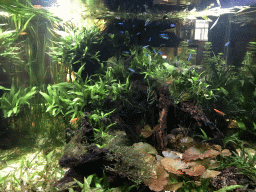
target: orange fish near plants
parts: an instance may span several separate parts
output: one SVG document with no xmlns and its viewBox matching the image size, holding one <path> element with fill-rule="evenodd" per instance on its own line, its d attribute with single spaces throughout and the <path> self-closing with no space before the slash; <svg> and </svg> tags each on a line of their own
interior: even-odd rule
<svg viewBox="0 0 256 192">
<path fill-rule="evenodd" d="M 41 5 L 34 5 L 32 6 L 36 9 L 42 9 L 44 7 Z"/>
<path fill-rule="evenodd" d="M 77 120 L 77 118 L 72 119 L 70 120 L 70 124 L 75 123 Z"/>
<path fill-rule="evenodd" d="M 28 33 L 24 32 L 21 32 L 20 35 L 26 35 Z"/>
<path fill-rule="evenodd" d="M 222 112 L 216 109 L 213 110 L 218 113 L 219 113 L 219 114 L 224 116 L 225 114 Z"/>
</svg>

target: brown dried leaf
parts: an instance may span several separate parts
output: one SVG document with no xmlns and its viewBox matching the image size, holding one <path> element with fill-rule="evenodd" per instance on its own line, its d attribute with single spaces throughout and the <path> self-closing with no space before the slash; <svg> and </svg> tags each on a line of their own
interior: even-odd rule
<svg viewBox="0 0 256 192">
<path fill-rule="evenodd" d="M 201 178 L 211 178 L 215 177 L 221 173 L 220 171 L 216 171 L 207 169 L 201 176 Z"/>
<path fill-rule="evenodd" d="M 197 176 L 202 175 L 205 171 L 206 170 L 205 167 L 198 162 L 189 162 L 188 164 L 189 168 L 187 169 L 183 169 L 181 170 L 187 174 L 187 175 L 192 176 Z"/>
<path fill-rule="evenodd" d="M 210 149 L 206 151 L 201 155 L 203 155 L 202 158 L 207 158 L 210 157 L 208 158 L 213 158 L 219 155 L 220 153 L 220 152 L 213 149 Z"/>
<path fill-rule="evenodd" d="M 142 129 L 141 133 L 144 138 L 148 138 L 152 133 L 151 127 L 149 125 L 145 125 L 144 128 L 145 129 Z"/>
<path fill-rule="evenodd" d="M 219 145 L 213 145 L 213 149 L 218 150 L 216 151 L 221 151 L 222 149 L 223 148 Z"/>
<path fill-rule="evenodd" d="M 163 158 L 162 160 L 161 158 L 161 163 L 165 169 L 169 172 L 170 172 L 174 174 L 183 174 L 183 172 L 179 170 L 184 169 L 188 167 L 187 163 L 180 161 L 182 160 L 177 159 L 167 158 Z"/>
<path fill-rule="evenodd" d="M 151 190 L 156 191 L 162 191 L 167 184 L 167 181 L 169 177 L 169 175 L 165 170 L 159 161 L 155 166 L 153 170 L 152 169 L 152 174 L 153 178 L 146 180 L 145 183 Z"/>
<path fill-rule="evenodd" d="M 239 128 L 239 126 L 236 120 L 230 120 L 232 121 L 228 120 L 227 120 L 229 123 L 228 128 Z"/>
<path fill-rule="evenodd" d="M 185 151 L 183 155 L 183 159 L 186 161 L 196 160 L 200 158 L 201 157 L 201 153 L 200 150 L 194 147 L 191 147 Z"/>
<path fill-rule="evenodd" d="M 201 150 L 194 147 L 192 147 L 188 149 L 184 152 L 183 157 L 184 160 L 187 161 L 195 160 L 200 159 L 209 158 L 213 158 L 220 154 L 220 152 L 213 149 L 209 149 L 206 151 L 202 153 L 203 152 L 199 151 Z"/>
<path fill-rule="evenodd" d="M 144 127 L 145 128 L 141 130 L 141 133 L 144 138 L 147 138 L 153 133 L 160 128 L 160 124 L 157 124 L 153 129 L 153 131 L 149 125 L 145 125 Z"/>
<path fill-rule="evenodd" d="M 205 167 L 201 165 L 199 165 L 195 167 L 190 169 L 184 169 L 181 171 L 186 172 L 184 173 L 190 176 L 198 176 L 202 175 L 205 171 Z"/>
<path fill-rule="evenodd" d="M 228 149 L 224 149 L 221 153 L 222 156 L 229 156 L 233 154 L 228 150 Z"/>
</svg>

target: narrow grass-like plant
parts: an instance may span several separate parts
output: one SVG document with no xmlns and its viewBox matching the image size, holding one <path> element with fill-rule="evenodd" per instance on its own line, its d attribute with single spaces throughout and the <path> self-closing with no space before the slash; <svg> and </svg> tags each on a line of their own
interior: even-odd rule
<svg viewBox="0 0 256 192">
<path fill-rule="evenodd" d="M 37 153 L 30 159 L 23 158 L 20 162 L 19 166 L 12 172 L 2 177 L 0 175 L 0 187 L 1 191 L 23 191 L 32 190 L 37 191 L 35 190 L 52 191 L 58 191 L 52 186 L 57 180 L 60 177 L 64 175 L 63 169 L 59 167 L 58 163 L 58 159 L 59 155 L 56 154 L 55 149 L 46 155 Z"/>
</svg>

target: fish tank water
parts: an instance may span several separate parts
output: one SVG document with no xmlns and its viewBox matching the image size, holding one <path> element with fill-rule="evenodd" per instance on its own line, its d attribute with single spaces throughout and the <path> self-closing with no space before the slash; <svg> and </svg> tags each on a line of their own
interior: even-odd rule
<svg viewBox="0 0 256 192">
<path fill-rule="evenodd" d="M 219 191 L 223 190 L 256 191 L 256 157 L 255 150 L 256 120 L 256 5 L 254 0 L 241 1 L 237 0 L 143 0 L 139 1 L 103 0 L 1 0 L 0 6 L 0 191 L 179 191 Z"/>
</svg>

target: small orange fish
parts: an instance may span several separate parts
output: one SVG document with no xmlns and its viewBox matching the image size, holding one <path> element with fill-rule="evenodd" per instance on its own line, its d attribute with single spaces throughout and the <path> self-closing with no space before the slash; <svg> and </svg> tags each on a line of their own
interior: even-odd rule
<svg viewBox="0 0 256 192">
<path fill-rule="evenodd" d="M 70 120 L 70 124 L 75 123 L 77 120 L 77 118 L 72 119 Z"/>
<path fill-rule="evenodd" d="M 28 33 L 24 32 L 21 32 L 20 35 L 26 35 Z"/>
<path fill-rule="evenodd" d="M 214 109 L 214 111 L 224 116 L 225 114 L 222 112 L 216 109 Z"/>
<path fill-rule="evenodd" d="M 33 5 L 34 8 L 38 9 L 42 9 L 44 7 L 41 5 Z"/>
</svg>

